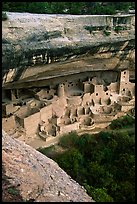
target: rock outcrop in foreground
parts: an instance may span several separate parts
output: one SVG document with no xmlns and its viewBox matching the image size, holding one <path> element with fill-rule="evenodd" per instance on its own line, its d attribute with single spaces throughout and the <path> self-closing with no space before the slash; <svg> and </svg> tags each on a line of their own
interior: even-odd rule
<svg viewBox="0 0 137 204">
<path fill-rule="evenodd" d="M 2 144 L 2 163 L 6 173 L 5 173 L 9 180 L 12 185 L 17 186 L 23 199 L 26 200 L 32 200 L 35 202 L 90 202 L 94 202 L 90 196 L 88 196 L 86 192 L 83 187 L 82 187 L 62 170 L 54 161 L 48 158 L 24 143 L 10 137 L 3 131 Z"/>
</svg>

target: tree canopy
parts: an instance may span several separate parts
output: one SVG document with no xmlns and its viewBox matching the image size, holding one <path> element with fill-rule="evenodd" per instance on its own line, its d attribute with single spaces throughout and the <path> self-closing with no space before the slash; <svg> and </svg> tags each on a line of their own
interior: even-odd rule
<svg viewBox="0 0 137 204">
<path fill-rule="evenodd" d="M 110 128 L 93 135 L 89 134 L 85 134 L 79 137 L 76 132 L 72 132 L 61 137 L 59 144 L 62 147 L 66 149 L 66 151 L 61 153 L 51 154 L 45 154 L 57 162 L 61 168 L 65 170 L 69 175 L 81 185 L 85 187 L 89 195 L 97 202 L 135 202 L 135 130 L 134 126 L 135 120 L 130 116 L 124 116 L 111 123 L 114 125 L 110 125 Z M 39 149 L 40 152 L 44 154 L 46 153 L 45 149 Z M 126 123 L 124 127 L 119 125 L 119 123 L 124 124 L 126 120 Z M 116 128 L 112 128 L 115 126 Z"/>
<path fill-rule="evenodd" d="M 2 2 L 2 11 L 19 12 L 24 12 L 50 14 L 88 14 L 92 15 L 97 14 L 114 14 L 118 11 L 117 10 L 121 11 L 126 12 L 130 9 L 135 9 L 135 2 Z"/>
</svg>

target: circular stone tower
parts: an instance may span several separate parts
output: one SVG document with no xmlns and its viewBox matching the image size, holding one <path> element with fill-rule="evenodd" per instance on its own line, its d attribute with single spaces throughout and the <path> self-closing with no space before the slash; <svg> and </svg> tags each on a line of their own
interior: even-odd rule
<svg viewBox="0 0 137 204">
<path fill-rule="evenodd" d="M 64 84 L 59 84 L 58 89 L 58 96 L 61 97 L 65 95 L 64 86 Z"/>
</svg>

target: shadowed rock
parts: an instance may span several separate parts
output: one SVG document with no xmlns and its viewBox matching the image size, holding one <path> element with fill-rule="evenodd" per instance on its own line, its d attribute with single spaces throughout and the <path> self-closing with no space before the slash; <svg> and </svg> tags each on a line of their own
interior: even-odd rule
<svg viewBox="0 0 137 204">
<path fill-rule="evenodd" d="M 92 71 L 98 70 L 129 69 L 134 69 L 135 36 L 135 27 L 134 22 L 135 16 L 133 15 L 118 16 L 108 15 L 59 15 L 20 13 L 7 12 L 8 20 L 2 23 L 2 70 L 3 76 L 13 70 L 12 76 L 6 81 L 18 81 L 29 66 L 45 65 L 53 73 L 47 75 L 50 76 L 57 75 L 56 70 L 60 69 L 63 76 L 65 70 L 72 69 L 74 73 L 78 66 L 80 72 L 86 68 Z M 125 19 L 126 25 L 120 24 L 124 28 L 117 33 L 115 29 L 117 25 L 114 24 L 116 18 L 120 20 Z M 65 67 L 65 63 L 69 63 L 69 68 Z M 104 34 L 107 32 L 111 33 L 108 35 Z M 36 71 L 29 75 L 32 76 Z M 49 67 L 49 65 L 53 65 L 53 67 Z M 110 31 L 107 31 L 108 27 Z M 76 61 L 76 64 L 72 63 Z"/>
</svg>

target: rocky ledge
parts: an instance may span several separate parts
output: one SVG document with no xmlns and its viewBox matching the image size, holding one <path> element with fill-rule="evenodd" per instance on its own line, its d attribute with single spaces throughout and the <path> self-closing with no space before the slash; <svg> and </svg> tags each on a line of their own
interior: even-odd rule
<svg viewBox="0 0 137 204">
<path fill-rule="evenodd" d="M 92 198 L 88 196 L 84 188 L 81 186 L 69 176 L 52 160 L 43 155 L 31 147 L 16 139 L 9 137 L 3 130 L 2 137 L 2 164 L 5 171 L 5 175 L 9 180 L 10 184 L 18 189 L 23 200 L 38 202 L 94 202 Z"/>
<path fill-rule="evenodd" d="M 13 81 L 17 81 L 22 77 L 23 79 L 22 73 L 33 66 L 38 66 L 28 77 L 35 75 L 35 71 L 39 69 L 39 65 L 44 67 L 42 68 L 53 72 L 49 74 L 49 78 L 59 73 L 65 74 L 70 68 L 74 74 L 77 67 L 80 71 L 89 70 L 94 71 L 96 70 L 130 69 L 134 71 L 135 54 L 135 15 L 123 15 L 119 16 L 105 15 L 62 15 L 58 14 L 54 15 L 44 14 L 17 13 L 7 12 L 8 20 L 2 22 L 2 68 L 4 79 L 4 83 Z M 10 77 L 6 77 L 9 72 Z M 37 76 L 38 71 L 36 73 Z M 48 77 L 47 73 L 46 77 Z"/>
</svg>

